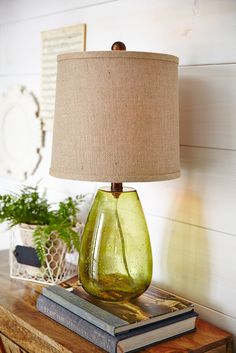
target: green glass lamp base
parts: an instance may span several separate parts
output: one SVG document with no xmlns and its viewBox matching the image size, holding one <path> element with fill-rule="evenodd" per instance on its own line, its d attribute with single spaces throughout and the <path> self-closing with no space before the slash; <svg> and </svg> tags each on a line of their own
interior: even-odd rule
<svg viewBox="0 0 236 353">
<path fill-rule="evenodd" d="M 121 192 L 113 191 L 109 188 L 103 188 L 98 190 L 87 221 L 82 238 L 81 244 L 79 266 L 79 272 L 80 280 L 84 289 L 90 294 L 100 299 L 110 301 L 121 301 L 130 299 L 141 295 L 148 287 L 152 278 L 152 254 L 148 230 L 142 207 L 135 189 L 130 188 L 126 188 Z"/>
</svg>

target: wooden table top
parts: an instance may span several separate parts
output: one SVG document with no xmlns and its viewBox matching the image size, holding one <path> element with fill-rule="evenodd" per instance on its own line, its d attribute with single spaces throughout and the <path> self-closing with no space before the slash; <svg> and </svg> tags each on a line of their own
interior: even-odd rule
<svg viewBox="0 0 236 353">
<path fill-rule="evenodd" d="M 9 275 L 8 255 L 8 251 L 0 251 L 0 332 L 14 342 L 23 349 L 31 353 L 57 353 L 61 352 L 66 353 L 99 353 L 104 351 L 86 340 L 40 313 L 36 309 L 36 300 L 43 286 L 27 281 L 11 279 Z M 142 352 L 159 353 L 178 353 L 191 351 L 201 353 L 223 345 L 232 341 L 232 335 L 197 318 L 197 331 L 153 346 L 142 351 Z"/>
</svg>

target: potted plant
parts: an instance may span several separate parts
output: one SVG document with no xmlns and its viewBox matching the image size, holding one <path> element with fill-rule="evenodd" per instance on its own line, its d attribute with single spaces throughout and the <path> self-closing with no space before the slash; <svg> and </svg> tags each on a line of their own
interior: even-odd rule
<svg viewBox="0 0 236 353">
<path fill-rule="evenodd" d="M 19 193 L 0 195 L 0 222 L 7 221 L 10 227 L 13 227 L 12 238 L 10 252 L 11 276 L 34 280 L 42 282 L 57 283 L 69 277 L 77 272 L 77 264 L 70 259 L 71 255 L 77 255 L 79 251 L 81 226 L 78 216 L 80 210 L 79 207 L 84 200 L 84 195 L 79 195 L 73 198 L 69 197 L 55 205 L 48 202 L 45 194 L 40 195 L 37 187 L 24 186 Z"/>
</svg>

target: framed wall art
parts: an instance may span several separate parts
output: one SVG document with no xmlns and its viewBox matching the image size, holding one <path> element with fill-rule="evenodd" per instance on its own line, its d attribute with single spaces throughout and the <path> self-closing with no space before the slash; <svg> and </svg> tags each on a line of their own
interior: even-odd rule
<svg viewBox="0 0 236 353">
<path fill-rule="evenodd" d="M 42 32 L 42 60 L 41 85 L 40 116 L 44 124 L 44 130 L 48 131 L 52 131 L 54 112 L 55 95 L 57 66 L 57 55 L 66 52 L 76 52 L 85 50 L 86 26 L 85 24 L 79 24 L 77 25 L 71 26 Z"/>
</svg>

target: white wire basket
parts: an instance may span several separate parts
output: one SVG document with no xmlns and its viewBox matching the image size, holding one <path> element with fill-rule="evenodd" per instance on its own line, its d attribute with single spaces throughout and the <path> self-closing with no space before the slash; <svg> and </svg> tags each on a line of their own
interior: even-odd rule
<svg viewBox="0 0 236 353">
<path fill-rule="evenodd" d="M 10 252 L 9 261 L 10 259 L 10 277 L 13 278 L 31 281 L 40 283 L 57 284 L 78 274 L 78 252 L 72 247 L 69 252 L 65 243 L 55 235 L 50 238 L 50 245 L 46 250 L 46 255 L 44 265 L 41 267 L 34 248 L 32 233 L 35 229 L 35 226 L 29 225 L 18 225 L 13 228 L 11 233 Z M 83 229 L 81 224 L 77 229 L 78 233 L 78 237 L 80 237 Z M 33 266 L 28 264 L 31 263 L 29 254 L 33 256 L 30 257 L 35 259 Z M 23 254 L 23 259 L 19 257 L 19 253 Z"/>
</svg>

